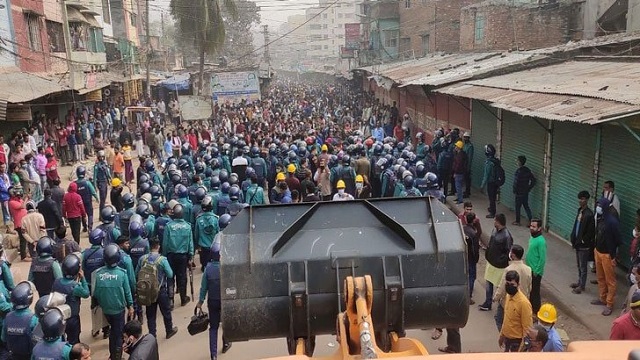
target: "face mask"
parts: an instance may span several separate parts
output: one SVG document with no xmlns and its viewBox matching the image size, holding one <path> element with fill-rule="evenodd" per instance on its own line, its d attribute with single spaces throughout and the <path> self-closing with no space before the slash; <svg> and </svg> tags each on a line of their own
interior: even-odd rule
<svg viewBox="0 0 640 360">
<path fill-rule="evenodd" d="M 552 325 L 541 325 L 545 330 L 549 331 L 552 327 Z"/>
<path fill-rule="evenodd" d="M 344 195 L 345 190 L 343 189 L 339 189 L 338 192 L 340 195 Z"/>
<path fill-rule="evenodd" d="M 505 289 L 508 294 L 512 296 L 516 294 L 518 290 L 517 286 L 515 286 L 511 284 L 505 284 Z"/>
<path fill-rule="evenodd" d="M 597 206 L 596 208 L 596 212 L 598 215 L 602 215 L 603 214 L 603 210 L 601 206 Z"/>
<path fill-rule="evenodd" d="M 356 187 L 359 191 L 360 190 L 363 188 L 363 183 L 356 183 Z"/>
</svg>

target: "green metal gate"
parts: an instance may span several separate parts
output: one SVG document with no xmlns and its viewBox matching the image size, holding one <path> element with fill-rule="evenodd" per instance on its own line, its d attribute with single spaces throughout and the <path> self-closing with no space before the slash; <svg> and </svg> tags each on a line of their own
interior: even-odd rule
<svg viewBox="0 0 640 360">
<path fill-rule="evenodd" d="M 569 240 L 577 213 L 578 204 L 577 195 L 580 191 L 585 190 L 591 193 L 593 180 L 593 169 L 596 146 L 596 127 L 567 122 L 555 122 L 553 129 L 552 153 L 548 221 L 549 229 L 563 238 Z"/>
<path fill-rule="evenodd" d="M 623 244 L 620 248 L 618 258 L 624 265 L 629 265 L 629 245 L 636 219 L 636 212 L 639 207 L 640 193 L 640 186 L 638 186 L 638 172 L 640 168 L 640 143 L 622 127 L 613 125 L 605 125 L 602 129 L 602 142 L 597 194 L 596 198 L 601 196 L 603 182 L 610 180 L 615 183 L 615 192 L 620 200 L 620 228 Z"/>
<path fill-rule="evenodd" d="M 481 185 L 486 157 L 484 154 L 484 147 L 487 143 L 495 145 L 497 140 L 497 119 L 495 110 L 485 103 L 480 101 L 474 100 L 472 106 L 472 136 L 471 140 L 474 145 L 474 155 L 472 165 L 472 185 L 477 188 Z"/>
<path fill-rule="evenodd" d="M 537 180 L 536 187 L 529 193 L 529 204 L 531 208 L 533 217 L 540 217 L 542 213 L 544 186 L 544 174 L 543 170 L 545 147 L 547 133 L 544 127 L 547 123 L 546 119 L 539 122 L 530 117 L 525 117 L 503 110 L 502 145 L 502 165 L 505 171 L 506 181 L 500 192 L 500 201 L 511 210 L 515 210 L 515 197 L 513 193 L 513 178 L 517 165 L 516 160 L 519 155 L 524 155 L 527 159 L 526 166 L 530 168 Z M 521 222 L 525 224 L 526 215 L 523 208 Z"/>
</svg>

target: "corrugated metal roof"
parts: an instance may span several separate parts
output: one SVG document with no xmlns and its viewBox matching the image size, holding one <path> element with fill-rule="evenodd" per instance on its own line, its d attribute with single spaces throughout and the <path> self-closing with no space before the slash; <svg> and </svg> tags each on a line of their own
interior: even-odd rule
<svg viewBox="0 0 640 360">
<path fill-rule="evenodd" d="M 0 87 L 0 99 L 5 99 L 10 103 L 16 103 L 27 102 L 49 94 L 61 92 L 69 90 L 68 88 L 58 83 L 33 74 L 20 72 L 7 73 L 0 74 L 0 83 L 4 85 Z"/>
<path fill-rule="evenodd" d="M 593 125 L 604 122 L 613 117 L 632 113 L 640 111 L 640 106 L 613 101 L 558 94 L 549 94 L 497 88 L 466 84 L 458 84 L 446 88 L 435 90 L 437 92 L 462 97 L 488 101 L 494 107 L 517 113 L 524 116 L 529 116 L 558 121 L 571 121 Z"/>
<path fill-rule="evenodd" d="M 640 106 L 640 64 L 631 62 L 572 61 L 556 65 L 547 66 L 489 78 L 467 82 L 471 84 L 506 89 L 555 94 L 564 94 L 616 101 Z"/>
</svg>

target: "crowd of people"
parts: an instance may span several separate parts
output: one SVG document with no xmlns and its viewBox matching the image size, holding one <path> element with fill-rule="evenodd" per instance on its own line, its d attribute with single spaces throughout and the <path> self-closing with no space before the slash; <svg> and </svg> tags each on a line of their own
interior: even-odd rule
<svg viewBox="0 0 640 360">
<path fill-rule="evenodd" d="M 484 236 L 470 200 L 472 160 L 475 154 L 470 132 L 457 129 L 435 129 L 430 143 L 423 132 L 415 132 L 409 113 L 401 116 L 395 104 L 383 104 L 370 93 L 359 91 L 348 83 L 306 84 L 279 79 L 259 101 L 216 105 L 210 120 L 190 123 L 180 121 L 177 100 L 140 102 L 154 109 L 128 120 L 119 106 L 72 111 L 65 120 L 66 127 L 49 119 L 13 135 L 7 143 L 0 137 L 0 199 L 7 231 L 18 235 L 20 259 L 31 262 L 29 281 L 14 285 L 6 262 L 1 262 L 0 307 L 4 309 L 1 356 L 38 359 L 42 351 L 61 359 L 86 359 L 91 349 L 80 341 L 80 299 L 90 299 L 93 337 L 109 338 L 110 359 L 120 359 L 124 350 L 133 359 L 158 359 L 156 316 L 160 310 L 167 340 L 179 331 L 172 317 L 176 292 L 182 307 L 195 300 L 192 283 L 190 297 L 187 284 L 199 258 L 202 282 L 196 308 L 208 304 L 211 359 L 217 359 L 220 315 L 220 233 L 244 208 L 255 205 L 393 197 L 431 196 L 443 202 L 450 194 L 464 209 L 459 216 L 466 237 L 470 296 L 473 292 L 481 249 L 486 249 L 486 299 L 478 308 L 487 312 L 497 303 L 496 319 L 500 346 L 507 351 L 563 351 L 562 341 L 554 326 L 558 318 L 554 305 L 540 303 L 540 286 L 546 259 L 546 245 L 540 220 L 532 218 L 524 195 L 535 186 L 535 179 L 526 168 L 526 156 L 518 157 L 520 167 L 512 187 L 521 194 L 515 225 L 520 225 L 519 208 L 526 209 L 531 235 L 528 250 L 514 244 L 504 215 L 496 212 L 495 199 L 505 176 L 492 144 L 484 146 L 486 158 L 482 188 L 486 188 L 490 201 L 487 217 L 494 218 L 494 230 Z M 579 214 L 572 238 L 581 270 L 574 292 L 584 291 L 589 250 L 615 257 L 615 249 L 599 240 L 595 232 L 615 221 L 586 214 L 588 194 L 581 193 Z M 608 266 L 596 257 L 602 304 L 610 309 Z M 75 169 L 75 179 L 63 190 L 58 167 L 92 157 L 96 160 Z M 449 353 L 462 352 L 459 329 L 447 329 L 447 345 L 439 350 Z M 634 322 L 640 305 L 640 293 L 630 293 L 629 315 Z M 81 232 L 88 233 L 90 248 L 80 249 Z M 609 209 L 609 202 L 600 198 L 596 212 Z M 232 346 L 223 336 L 223 354 Z M 432 338 L 438 339 L 444 330 L 435 328 Z M 29 310 L 36 291 L 41 299 Z M 100 219 L 94 219 L 94 206 L 97 202 Z M 149 334 L 142 335 L 145 319 Z M 616 334 L 630 332 L 628 325 Z M 44 335 L 34 337 L 38 326 Z"/>
</svg>

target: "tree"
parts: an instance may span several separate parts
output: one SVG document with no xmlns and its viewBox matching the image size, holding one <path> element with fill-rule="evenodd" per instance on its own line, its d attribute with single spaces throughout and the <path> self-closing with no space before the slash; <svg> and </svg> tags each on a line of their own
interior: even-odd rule
<svg viewBox="0 0 640 360">
<path fill-rule="evenodd" d="M 254 51 L 253 38 L 253 33 L 252 29 L 260 23 L 260 9 L 255 2 L 248 0 L 236 0 L 235 3 L 239 11 L 238 16 L 236 21 L 227 22 L 226 26 L 226 37 L 224 47 L 221 53 L 230 60 L 241 65 L 252 65 L 257 56 L 244 56 Z M 223 18 L 227 19 L 231 18 L 231 14 L 227 11 L 223 9 Z"/>
<path fill-rule="evenodd" d="M 235 21 L 237 18 L 238 10 L 233 0 L 171 0 L 170 7 L 171 13 L 177 21 L 179 31 L 183 37 L 193 39 L 194 45 L 199 52 L 199 83 L 198 94 L 202 94 L 204 81 L 204 62 L 206 53 L 213 54 L 223 46 L 226 37 L 224 21 L 222 11 L 223 9 L 228 12 L 231 18 Z"/>
</svg>

